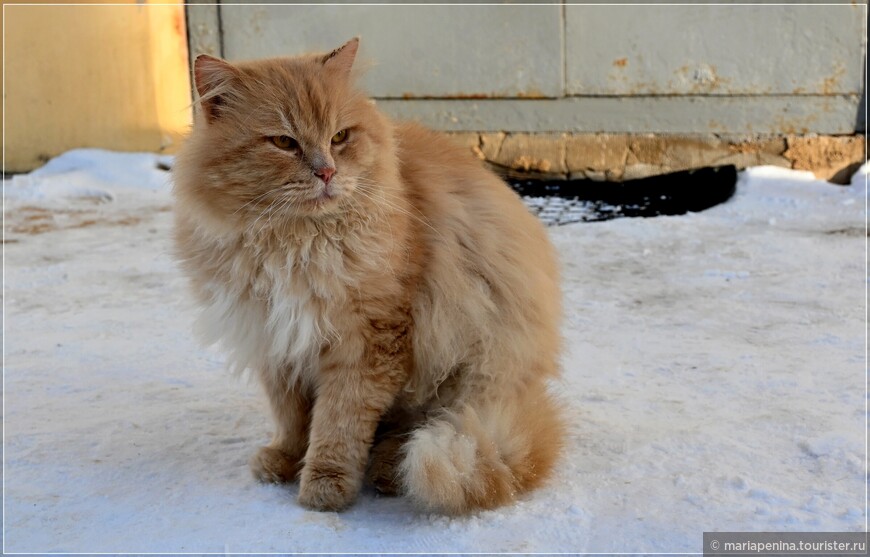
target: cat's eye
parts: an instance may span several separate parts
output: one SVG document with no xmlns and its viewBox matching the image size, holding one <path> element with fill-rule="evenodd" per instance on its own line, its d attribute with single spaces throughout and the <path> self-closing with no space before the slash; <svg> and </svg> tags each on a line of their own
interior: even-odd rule
<svg viewBox="0 0 870 557">
<path fill-rule="evenodd" d="M 332 144 L 338 144 L 342 143 L 347 139 L 348 135 L 348 130 L 346 129 L 340 131 L 333 136 L 331 140 Z"/>
<path fill-rule="evenodd" d="M 294 149 L 298 147 L 298 143 L 294 139 L 290 137 L 285 135 L 279 136 L 274 136 L 270 138 L 271 142 L 276 146 L 281 149 L 285 150 L 289 150 Z"/>
</svg>

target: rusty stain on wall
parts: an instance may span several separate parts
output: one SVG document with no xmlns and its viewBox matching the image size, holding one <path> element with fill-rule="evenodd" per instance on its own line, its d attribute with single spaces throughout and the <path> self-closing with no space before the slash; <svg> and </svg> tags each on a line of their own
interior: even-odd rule
<svg viewBox="0 0 870 557">
<path fill-rule="evenodd" d="M 836 94 L 839 90 L 840 81 L 846 72 L 845 68 L 841 62 L 838 62 L 835 69 L 831 75 L 823 79 L 820 87 L 823 94 L 828 95 Z"/>
<path fill-rule="evenodd" d="M 733 69 L 724 76 L 716 65 L 704 62 L 695 62 L 683 64 L 670 71 L 670 78 L 654 75 L 654 70 L 635 65 L 629 72 L 627 56 L 613 60 L 607 76 L 610 90 L 619 94 L 628 96 L 643 95 L 702 95 L 706 94 L 759 95 L 780 94 L 773 84 L 765 82 L 763 76 L 757 76 L 748 80 L 740 75 L 733 75 Z M 850 87 L 843 82 L 849 73 L 844 63 L 839 61 L 832 64 L 833 69 L 830 74 L 811 85 L 793 86 L 788 93 L 795 95 L 832 95 L 843 94 Z"/>
<path fill-rule="evenodd" d="M 720 93 L 732 92 L 727 87 L 732 80 L 719 74 L 716 66 L 703 63 L 681 66 L 674 71 L 675 78 L 668 81 L 666 89 L 673 91 L 681 91 L 681 94 L 699 94 L 715 92 Z"/>
<path fill-rule="evenodd" d="M 608 79 L 615 88 L 619 90 L 621 95 L 631 96 L 644 95 L 657 95 L 666 96 L 691 95 L 741 93 L 740 88 L 731 87 L 733 79 L 720 75 L 716 66 L 704 63 L 686 64 L 678 67 L 672 71 L 672 77 L 665 82 L 654 79 L 642 79 L 646 75 L 642 72 L 637 75 L 627 74 L 624 70 L 628 64 L 628 58 L 620 58 L 612 62 L 613 69 L 608 74 Z M 755 90 L 753 94 L 766 94 L 772 90 L 768 88 Z"/>
<path fill-rule="evenodd" d="M 787 116 L 778 115 L 774 118 L 774 122 L 778 130 L 785 135 L 794 135 L 807 134 L 811 128 L 813 123 L 818 119 L 818 114 L 812 114 L 803 117 Z"/>
<path fill-rule="evenodd" d="M 516 93 L 517 98 L 530 99 L 538 99 L 551 98 L 539 90 L 534 88 L 532 88 L 526 91 L 520 91 Z"/>
<path fill-rule="evenodd" d="M 497 94 L 479 93 L 460 93 L 444 95 L 440 95 L 436 97 L 429 95 L 420 95 L 410 92 L 403 92 L 401 98 L 407 100 L 425 100 L 438 99 L 461 100 L 474 100 L 498 98 L 505 98 Z"/>
<path fill-rule="evenodd" d="M 544 99 L 553 98 L 536 89 L 533 88 L 526 91 L 518 91 L 512 94 L 506 93 L 468 93 L 464 92 L 443 94 L 438 96 L 424 95 L 420 95 L 410 92 L 403 92 L 401 98 L 405 100 L 480 100 L 518 98 L 521 99 Z"/>
</svg>

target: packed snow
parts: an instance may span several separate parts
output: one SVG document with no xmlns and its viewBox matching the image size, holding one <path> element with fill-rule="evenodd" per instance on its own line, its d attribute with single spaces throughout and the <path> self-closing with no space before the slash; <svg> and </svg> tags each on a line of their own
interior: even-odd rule
<svg viewBox="0 0 870 557">
<path fill-rule="evenodd" d="M 550 484 L 507 507 L 456 518 L 419 513 L 404 499 L 379 497 L 368 487 L 345 513 L 308 512 L 295 502 L 298 486 L 258 485 L 247 470 L 248 457 L 269 438 L 272 424 L 257 385 L 231 377 L 218 350 L 198 346 L 191 331 L 195 312 L 171 250 L 170 158 L 77 149 L 54 160 L 40 170 L 5 181 L 4 549 L 8 552 L 701 552 L 703 531 L 863 531 L 866 527 L 866 395 L 865 326 L 867 165 L 846 188 L 814 180 L 811 174 L 762 167 L 742 172 L 734 199 L 700 214 L 567 225 L 548 229 L 562 259 L 565 303 L 564 377 L 552 386 L 566 405 L 571 428 L 564 456 Z"/>
</svg>

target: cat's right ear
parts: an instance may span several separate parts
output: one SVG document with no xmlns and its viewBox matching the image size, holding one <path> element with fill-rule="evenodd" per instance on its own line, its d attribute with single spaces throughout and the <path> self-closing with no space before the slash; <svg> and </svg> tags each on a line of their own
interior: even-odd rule
<svg viewBox="0 0 870 557">
<path fill-rule="evenodd" d="M 225 97 L 229 92 L 232 82 L 238 77 L 238 70 L 226 61 L 202 53 L 194 61 L 194 79 L 196 88 L 199 95 L 199 101 L 207 121 L 211 123 L 220 116 L 220 112 L 227 102 Z"/>
</svg>

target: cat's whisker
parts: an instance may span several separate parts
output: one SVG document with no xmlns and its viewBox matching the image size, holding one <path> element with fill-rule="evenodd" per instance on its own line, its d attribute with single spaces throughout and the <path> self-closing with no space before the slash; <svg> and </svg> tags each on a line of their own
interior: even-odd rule
<svg viewBox="0 0 870 557">
<path fill-rule="evenodd" d="M 266 225 L 261 226 L 255 233 L 254 229 L 259 221 L 265 216 L 267 216 L 270 224 L 272 216 L 280 208 L 288 206 L 284 201 L 287 196 L 278 195 L 278 197 L 263 209 L 257 217 L 246 229 L 246 233 L 250 236 L 259 235 L 263 230 Z M 267 192 L 259 197 L 272 193 L 276 193 L 292 191 L 298 189 L 291 184 L 285 184 Z"/>
<path fill-rule="evenodd" d="M 391 209 L 400 210 L 401 208 L 394 204 L 388 201 L 382 196 L 378 192 L 369 190 L 364 187 L 360 187 L 356 189 L 362 197 L 370 201 L 371 201 L 371 206 L 366 208 L 371 208 L 377 211 L 382 216 L 386 218 L 386 210 Z"/>
<path fill-rule="evenodd" d="M 266 224 L 271 228 L 272 226 L 272 218 L 276 213 L 281 211 L 285 207 L 287 206 L 287 200 L 290 197 L 286 195 L 283 201 L 274 211 L 270 212 L 269 216 L 268 216 Z"/>
<path fill-rule="evenodd" d="M 361 195 L 366 196 L 376 204 L 380 203 L 395 211 L 403 214 L 419 222 L 428 228 L 438 236 L 442 241 L 447 242 L 447 239 L 436 229 L 429 222 L 418 216 L 413 214 L 389 200 L 384 191 L 377 192 L 383 196 L 380 200 L 374 197 L 375 193 L 371 191 L 366 191 L 365 187 L 361 187 L 356 189 Z"/>
<path fill-rule="evenodd" d="M 272 207 L 266 222 L 264 222 L 260 229 L 260 233 L 267 226 L 273 229 L 272 222 L 272 217 L 282 212 L 298 200 L 293 196 L 289 195 L 285 195 L 277 201 L 274 207 Z"/>
<path fill-rule="evenodd" d="M 404 198 L 398 197 L 397 193 L 381 188 L 377 182 L 363 178 L 356 178 L 360 184 L 366 184 L 372 188 L 376 188 L 380 192 L 386 197 L 393 199 L 399 199 L 404 200 Z M 412 209 L 420 215 L 425 218 L 425 215 L 418 209 L 412 205 L 408 204 L 410 209 Z"/>
<path fill-rule="evenodd" d="M 386 214 L 385 208 L 380 204 L 375 201 L 372 207 L 380 218 L 386 225 L 390 235 L 390 251 L 388 260 L 392 262 L 392 256 L 396 246 L 395 236 L 391 220 Z M 346 206 L 356 214 L 362 222 L 369 220 L 363 215 L 362 210 L 363 208 L 357 205 L 355 197 L 349 196 L 344 199 L 347 199 Z"/>
<path fill-rule="evenodd" d="M 404 209 L 384 198 L 377 199 L 371 192 L 367 192 L 363 190 L 360 190 L 360 195 L 370 200 L 382 216 L 389 220 L 386 216 L 386 210 L 389 209 L 419 221 L 428 226 L 430 225 Z"/>
<path fill-rule="evenodd" d="M 268 191 L 254 198 L 243 205 L 236 210 L 232 214 L 233 216 L 250 205 L 260 200 L 265 197 L 278 191 L 285 186 L 279 186 Z"/>
<path fill-rule="evenodd" d="M 246 230 L 251 237 L 259 235 L 262 231 L 265 225 L 260 227 L 260 229 L 255 231 L 256 224 L 265 216 L 271 217 L 272 212 L 277 209 L 278 204 L 283 202 L 284 197 L 279 197 L 264 209 L 251 224 Z"/>
<path fill-rule="evenodd" d="M 295 202 L 294 198 L 290 196 L 286 196 L 286 200 L 281 205 L 281 206 L 276 209 L 275 213 L 283 212 L 290 206 Z M 269 219 L 269 223 L 271 227 L 271 221 L 272 215 L 270 215 Z"/>
</svg>

